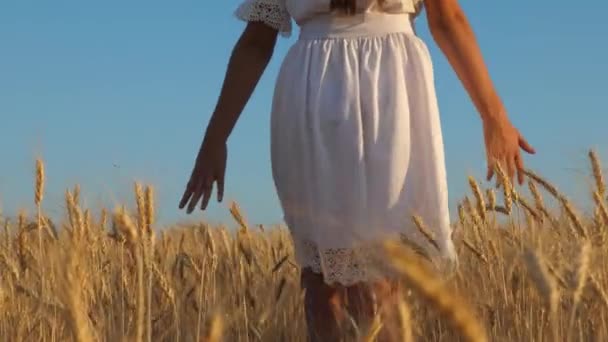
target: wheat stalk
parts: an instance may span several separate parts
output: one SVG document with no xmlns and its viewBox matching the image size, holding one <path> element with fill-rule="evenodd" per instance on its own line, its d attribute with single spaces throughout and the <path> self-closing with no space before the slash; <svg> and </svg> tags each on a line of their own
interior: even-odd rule
<svg viewBox="0 0 608 342">
<path fill-rule="evenodd" d="M 475 317 L 463 300 L 452 292 L 446 289 L 443 282 L 437 278 L 432 276 L 419 262 L 413 261 L 418 259 L 413 252 L 407 251 L 403 246 L 390 242 L 385 245 L 391 261 L 395 268 L 410 280 L 410 285 L 413 287 L 434 306 L 439 310 L 458 331 L 462 335 L 466 341 L 483 342 L 487 341 L 485 330 Z"/>
<path fill-rule="evenodd" d="M 165 275 L 161 272 L 156 263 L 152 263 L 152 270 L 162 290 L 165 295 L 170 301 L 173 312 L 174 323 L 175 333 L 175 341 L 179 341 L 179 318 L 177 309 L 177 305 L 175 292 L 171 286 Z"/>
<path fill-rule="evenodd" d="M 596 203 L 596 209 L 603 221 L 603 224 L 608 225 L 608 209 L 604 203 L 604 200 L 602 196 L 599 191 L 595 191 L 593 194 L 595 205 Z"/>
<path fill-rule="evenodd" d="M 136 330 L 135 340 L 138 342 L 143 342 L 145 331 L 145 319 L 146 313 L 144 283 L 144 261 L 142 258 L 141 244 L 139 231 L 123 207 L 115 211 L 114 216 L 114 220 L 119 230 L 126 236 L 131 252 L 135 258 L 136 262 L 137 294 Z"/>
<path fill-rule="evenodd" d="M 555 281 L 551 276 L 547 268 L 546 263 L 542 256 L 530 249 L 526 249 L 524 253 L 524 259 L 529 271 L 528 273 L 531 278 L 549 310 L 554 341 L 558 340 L 557 312 L 557 308 L 559 301 L 559 293 Z"/>
<path fill-rule="evenodd" d="M 107 212 L 106 208 L 102 208 L 101 210 L 100 217 L 99 226 L 101 231 L 106 231 L 108 213 Z"/>
<path fill-rule="evenodd" d="M 476 180 L 471 176 L 468 177 L 469 184 L 476 199 L 477 211 L 479 213 L 481 220 L 485 222 L 486 220 L 486 207 L 485 200 L 480 187 L 479 186 Z"/>
<path fill-rule="evenodd" d="M 232 216 L 239 225 L 240 226 L 242 231 L 247 232 L 249 229 L 244 217 L 237 203 L 236 202 L 232 202 L 230 208 L 230 212 Z"/>
<path fill-rule="evenodd" d="M 9 272 L 15 281 L 17 281 L 20 279 L 20 275 L 18 267 L 13 261 L 6 253 L 6 252 L 0 249 L 0 260 L 5 266 L 9 271 Z"/>
<path fill-rule="evenodd" d="M 362 339 L 363 342 L 375 342 L 383 327 L 383 323 L 379 316 L 375 315 L 373 321 L 372 319 L 372 324 L 367 334 Z"/>
<path fill-rule="evenodd" d="M 414 342 L 412 327 L 411 316 L 411 312 L 405 299 L 401 299 L 398 304 L 398 311 L 401 324 L 402 334 L 402 342 Z"/>
<path fill-rule="evenodd" d="M 433 234 L 425 225 L 422 219 L 419 215 L 413 215 L 412 218 L 418 230 L 433 247 L 438 251 L 440 251 L 440 248 L 436 240 L 433 235 Z"/>
<path fill-rule="evenodd" d="M 462 240 L 466 248 L 481 261 L 485 264 L 489 264 L 487 257 L 472 244 L 472 243 L 465 239 Z"/>
<path fill-rule="evenodd" d="M 585 238 L 589 237 L 586 229 L 581 219 L 576 212 L 571 204 L 568 200 L 564 200 L 563 202 L 563 206 L 565 210 L 567 215 L 570 219 L 574 225 L 574 226 L 581 237 Z"/>
<path fill-rule="evenodd" d="M 145 191 L 144 197 L 145 205 L 145 225 L 147 232 L 151 237 L 152 234 L 152 226 L 155 222 L 155 211 L 154 190 L 152 186 L 146 186 Z"/>
<path fill-rule="evenodd" d="M 571 312 L 569 328 L 568 333 L 569 335 L 567 340 L 571 340 L 570 335 L 574 327 L 576 313 L 583 294 L 584 289 L 587 283 L 588 276 L 591 245 L 588 241 L 584 241 L 581 246 L 578 258 L 574 269 L 574 273 L 572 279 L 573 302 Z"/>
<path fill-rule="evenodd" d="M 572 286 L 573 294 L 573 301 L 575 307 L 579 304 L 588 278 L 589 265 L 590 257 L 591 245 L 589 241 L 584 241 L 581 246 L 578 259 L 574 269 L 575 273 L 574 274 Z"/>
<path fill-rule="evenodd" d="M 489 187 L 486 191 L 486 195 L 488 199 L 488 208 L 492 209 L 493 211 L 497 204 L 496 198 L 496 194 L 494 190 L 490 188 Z"/>
<path fill-rule="evenodd" d="M 541 255 L 529 249 L 526 249 L 524 256 L 529 270 L 529 274 L 534 282 L 541 295 L 544 299 L 549 309 L 553 314 L 556 311 L 559 298 L 559 293 L 555 281 L 551 276 L 546 266 L 546 263 Z"/>
<path fill-rule="evenodd" d="M 558 191 L 557 188 L 550 183 L 546 180 L 534 172 L 530 170 L 524 170 L 524 174 L 535 182 L 542 186 L 544 189 L 557 199 L 561 201 L 565 200 L 565 196 Z"/>
<path fill-rule="evenodd" d="M 529 189 L 533 196 L 535 203 L 536 210 L 539 212 L 539 218 L 542 224 L 543 217 L 549 219 L 554 226 L 558 225 L 553 221 L 551 216 L 544 203 L 543 198 L 538 189 L 534 181 L 530 180 L 529 179 L 528 184 Z"/>
<path fill-rule="evenodd" d="M 218 316 L 214 316 L 211 321 L 210 326 L 209 332 L 204 341 L 207 342 L 218 342 L 222 341 L 222 336 L 224 327 L 223 320 Z"/>
<path fill-rule="evenodd" d="M 79 184 L 76 184 L 72 192 L 73 197 L 75 205 L 80 205 L 80 200 L 81 188 Z"/>
<path fill-rule="evenodd" d="M 512 209 L 513 197 L 514 191 L 511 182 L 504 171 L 500 164 L 496 164 L 496 171 L 499 181 L 503 188 L 504 205 L 505 211 L 506 209 L 507 214 L 510 214 Z"/>
<path fill-rule="evenodd" d="M 67 267 L 64 275 L 65 279 L 61 284 L 63 285 L 62 296 L 67 302 L 67 309 L 70 326 L 73 328 L 75 340 L 85 342 L 91 342 L 95 341 L 94 335 L 87 314 L 88 311 L 87 302 L 84 296 L 87 289 L 90 284 L 87 284 L 87 277 L 84 273 L 85 271 L 79 261 L 85 254 L 81 251 L 83 247 L 80 241 L 72 240 L 72 245 L 69 249 L 66 263 Z"/>
<path fill-rule="evenodd" d="M 41 159 L 36 159 L 36 169 L 35 188 L 34 201 L 36 206 L 37 212 L 37 222 L 38 240 L 39 264 L 38 266 L 41 271 L 43 269 L 42 262 L 44 254 L 42 236 L 43 223 L 42 214 L 42 210 L 41 205 L 43 198 L 44 194 L 45 178 L 45 173 L 44 164 Z M 43 299 L 45 298 L 44 284 L 44 280 L 43 275 L 41 275 L 40 284 L 40 292 Z"/>
<path fill-rule="evenodd" d="M 146 204 L 144 192 L 142 185 L 138 182 L 134 182 L 134 190 L 137 209 L 138 226 L 142 233 L 145 233 L 146 227 Z"/>
<path fill-rule="evenodd" d="M 596 183 L 596 190 L 599 194 L 602 199 L 604 199 L 606 195 L 606 186 L 603 175 L 600 161 L 595 151 L 589 151 L 589 156 L 592 168 L 593 175 Z"/>
<path fill-rule="evenodd" d="M 598 280 L 594 275 L 590 275 L 589 277 L 589 281 L 593 286 L 593 288 L 600 298 L 605 307 L 608 308 L 608 294 L 607 294 Z"/>
</svg>

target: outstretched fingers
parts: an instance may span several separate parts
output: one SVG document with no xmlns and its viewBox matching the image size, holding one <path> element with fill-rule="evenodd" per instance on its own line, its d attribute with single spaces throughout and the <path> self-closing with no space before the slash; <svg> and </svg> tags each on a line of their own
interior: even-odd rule
<svg viewBox="0 0 608 342">
<path fill-rule="evenodd" d="M 514 176 L 515 178 L 516 168 L 515 157 L 509 157 L 507 160 L 506 165 L 507 163 L 507 171 L 509 180 L 513 185 Z"/>
<path fill-rule="evenodd" d="M 488 156 L 487 159 L 488 164 L 487 169 L 486 180 L 489 181 L 492 179 L 495 173 L 495 171 L 496 163 L 495 158 Z"/>
<path fill-rule="evenodd" d="M 224 180 L 225 178 L 223 174 L 221 174 L 217 179 L 217 198 L 218 202 L 222 202 L 224 194 Z"/>
<path fill-rule="evenodd" d="M 198 202 L 204 194 L 205 189 L 203 183 L 199 182 L 197 185 L 192 197 L 191 197 L 186 213 L 191 214 L 194 210 L 195 209 Z"/>
<path fill-rule="evenodd" d="M 524 166 L 521 154 L 518 153 L 516 156 L 515 161 L 517 169 L 518 179 L 518 181 L 519 185 L 523 185 L 524 181 L 524 177 L 525 175 L 524 170 Z"/>
<path fill-rule="evenodd" d="M 206 210 L 213 193 L 214 183 L 217 182 L 217 190 L 218 202 L 223 201 L 224 189 L 224 175 L 220 174 L 215 177 L 209 174 L 198 177 L 193 177 L 188 183 L 179 204 L 179 208 L 182 209 L 186 208 L 186 213 L 191 214 L 197 206 L 200 200 L 201 202 L 200 206 L 201 210 Z"/>
<path fill-rule="evenodd" d="M 190 180 L 187 185 L 179 204 L 179 209 L 183 209 L 186 205 L 192 196 L 195 188 L 192 182 Z"/>
<path fill-rule="evenodd" d="M 201 210 L 205 210 L 207 207 L 213 191 L 213 178 L 210 177 L 206 179 L 206 181 L 204 187 L 203 197 L 201 205 Z"/>
<path fill-rule="evenodd" d="M 524 137 L 520 135 L 519 137 L 519 141 L 518 141 L 520 148 L 521 148 L 525 151 L 530 154 L 535 154 L 536 152 L 534 148 L 528 143 Z"/>
</svg>

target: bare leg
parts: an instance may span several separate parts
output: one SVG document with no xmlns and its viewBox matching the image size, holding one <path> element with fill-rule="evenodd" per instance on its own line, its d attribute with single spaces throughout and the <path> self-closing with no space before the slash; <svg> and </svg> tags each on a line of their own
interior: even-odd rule
<svg viewBox="0 0 608 342">
<path fill-rule="evenodd" d="M 340 341 L 342 336 L 341 329 L 341 324 L 344 318 L 343 305 L 345 294 L 345 288 L 338 286 L 331 286 L 326 284 L 323 279 L 322 275 L 314 272 L 308 268 L 303 268 L 301 276 L 301 280 L 302 288 L 306 290 L 305 297 L 305 312 L 307 323 L 309 338 L 311 342 L 327 342 Z"/>
<path fill-rule="evenodd" d="M 368 328 L 378 314 L 384 327 L 378 336 L 378 340 L 383 342 L 398 341 L 398 317 L 396 307 L 399 299 L 400 289 L 398 282 L 389 280 L 370 283 L 361 283 L 347 287 L 327 285 L 324 281 L 322 275 L 314 272 L 308 268 L 303 268 L 301 277 L 302 287 L 306 290 L 305 299 L 305 308 L 307 324 L 310 341 L 315 342 L 328 342 L 341 341 L 344 336 L 344 327 L 347 310 L 359 328 Z"/>
<path fill-rule="evenodd" d="M 347 292 L 347 308 L 359 326 L 369 329 L 376 316 L 381 320 L 383 327 L 381 331 L 377 337 L 377 341 L 387 342 L 392 341 L 398 341 L 399 335 L 399 323 L 397 311 L 396 309 L 400 293 L 400 287 L 398 281 L 385 280 L 372 283 L 362 283 L 348 287 Z"/>
</svg>

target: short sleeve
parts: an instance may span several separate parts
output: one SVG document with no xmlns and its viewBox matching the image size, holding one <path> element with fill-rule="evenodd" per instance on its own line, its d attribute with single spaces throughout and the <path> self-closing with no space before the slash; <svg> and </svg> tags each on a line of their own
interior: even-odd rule
<svg viewBox="0 0 608 342">
<path fill-rule="evenodd" d="M 262 22 L 271 27 L 279 31 L 281 35 L 286 37 L 290 36 L 292 28 L 291 18 L 286 8 L 285 0 L 245 0 L 237 9 L 235 12 L 236 17 L 241 20 L 249 22 Z"/>
</svg>

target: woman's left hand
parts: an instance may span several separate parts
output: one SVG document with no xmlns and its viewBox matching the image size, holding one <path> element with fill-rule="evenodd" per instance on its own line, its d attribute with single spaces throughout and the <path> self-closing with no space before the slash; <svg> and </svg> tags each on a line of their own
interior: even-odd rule
<svg viewBox="0 0 608 342">
<path fill-rule="evenodd" d="M 496 164 L 500 163 L 512 183 L 516 172 L 518 177 L 518 183 L 521 185 L 524 181 L 524 164 L 520 149 L 530 154 L 534 154 L 535 150 L 520 133 L 510 122 L 506 116 L 495 120 L 484 120 L 483 127 L 488 165 L 487 176 L 489 182 L 493 177 Z"/>
</svg>

